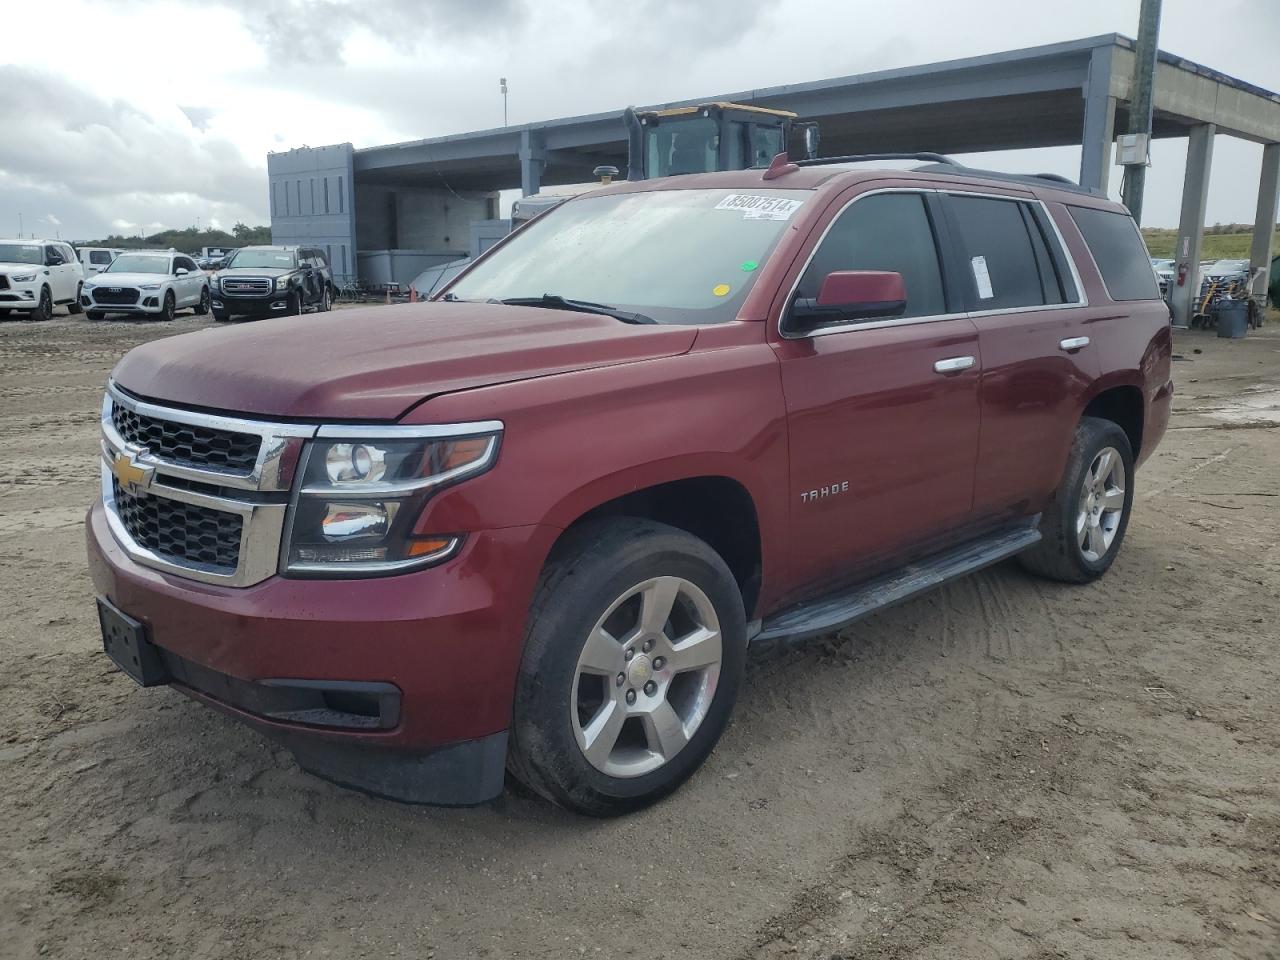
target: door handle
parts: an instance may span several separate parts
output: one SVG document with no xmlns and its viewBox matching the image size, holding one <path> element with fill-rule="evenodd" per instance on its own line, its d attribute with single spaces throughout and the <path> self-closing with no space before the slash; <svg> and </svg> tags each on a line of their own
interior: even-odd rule
<svg viewBox="0 0 1280 960">
<path fill-rule="evenodd" d="M 1075 352 L 1090 344 L 1090 338 L 1086 336 L 1067 338 L 1060 341 L 1059 346 L 1061 350 L 1068 352 Z"/>
<path fill-rule="evenodd" d="M 935 372 L 943 374 L 958 372 L 969 369 L 975 365 L 976 361 L 975 357 L 971 356 L 960 356 L 935 361 L 934 366 Z"/>
</svg>

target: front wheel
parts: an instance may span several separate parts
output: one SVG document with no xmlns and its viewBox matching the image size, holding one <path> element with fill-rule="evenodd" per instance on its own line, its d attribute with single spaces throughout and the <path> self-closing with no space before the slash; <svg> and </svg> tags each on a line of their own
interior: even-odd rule
<svg viewBox="0 0 1280 960">
<path fill-rule="evenodd" d="M 53 304 L 52 297 L 48 287 L 43 287 L 41 291 L 36 309 L 30 313 L 30 319 L 34 321 L 46 321 L 52 318 Z"/>
<path fill-rule="evenodd" d="M 319 312 L 327 312 L 331 310 L 333 301 L 332 294 L 332 288 L 326 283 L 323 288 L 322 297 L 318 307 Z"/>
<path fill-rule="evenodd" d="M 82 292 L 82 285 L 77 284 L 75 299 L 68 306 L 68 313 L 72 315 L 78 314 L 82 312 L 81 298 Z"/>
<path fill-rule="evenodd" d="M 1050 579 L 1072 583 L 1086 583 L 1098 578 L 1109 569 L 1120 549 L 1130 516 L 1133 497 L 1134 458 L 1126 432 L 1113 422 L 1085 416 L 1077 428 L 1064 476 L 1041 520 L 1042 541 L 1019 557 L 1029 571 Z"/>
<path fill-rule="evenodd" d="M 646 806 L 674 791 L 704 762 L 726 727 L 743 677 L 746 642 L 745 616 L 739 587 L 723 559 L 706 543 L 678 529 L 647 520 L 618 518 L 589 524 L 569 534 L 544 569 L 531 611 L 515 701 L 508 762 L 513 774 L 533 790 L 568 809 L 594 816 L 618 815 Z"/>
<path fill-rule="evenodd" d="M 209 313 L 211 304 L 211 299 L 208 288 L 206 287 L 201 290 L 200 300 L 193 310 L 194 314 L 202 316 Z"/>
<path fill-rule="evenodd" d="M 294 289 L 288 294 L 287 305 L 287 313 L 290 315 L 302 315 L 304 308 L 304 299 L 301 289 Z"/>
<path fill-rule="evenodd" d="M 165 294 L 162 307 L 162 319 L 166 321 L 171 321 L 175 319 L 176 315 L 176 299 L 171 290 Z"/>
<path fill-rule="evenodd" d="M 86 311 L 86 318 L 91 321 L 102 321 L 105 317 L 105 312 L 98 310 L 90 309 Z"/>
</svg>

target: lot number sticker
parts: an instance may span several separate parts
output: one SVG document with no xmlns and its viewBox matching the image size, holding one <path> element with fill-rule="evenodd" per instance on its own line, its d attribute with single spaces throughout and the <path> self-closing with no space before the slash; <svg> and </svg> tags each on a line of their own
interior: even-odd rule
<svg viewBox="0 0 1280 960">
<path fill-rule="evenodd" d="M 803 204 L 803 200 L 797 200 L 757 195 L 732 194 L 727 196 L 716 205 L 715 209 L 743 211 L 745 219 L 758 219 L 784 221 L 789 219 L 796 210 Z"/>
<path fill-rule="evenodd" d="M 978 294 L 981 299 L 990 299 L 995 297 L 987 264 L 984 256 L 977 256 L 972 258 L 971 263 L 973 273 L 977 288 Z"/>
</svg>

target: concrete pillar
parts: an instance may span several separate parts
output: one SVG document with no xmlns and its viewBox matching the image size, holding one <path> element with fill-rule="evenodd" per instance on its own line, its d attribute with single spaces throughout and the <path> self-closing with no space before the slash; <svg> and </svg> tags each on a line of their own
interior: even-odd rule
<svg viewBox="0 0 1280 960">
<path fill-rule="evenodd" d="M 1273 253 L 1273 237 L 1276 223 L 1278 202 L 1280 202 L 1280 143 L 1272 143 L 1264 147 L 1257 213 L 1251 251 L 1251 275 L 1254 279 L 1251 292 L 1256 299 L 1266 297 L 1271 260 Z"/>
<path fill-rule="evenodd" d="M 1085 101 L 1080 178 L 1081 186 L 1107 191 L 1111 165 L 1117 100 L 1110 94 L 1113 47 L 1109 45 L 1094 50 L 1091 58 L 1088 77 L 1083 92 Z"/>
<path fill-rule="evenodd" d="M 519 156 L 521 168 L 521 187 L 523 197 L 538 193 L 546 161 L 546 152 L 543 146 L 541 136 L 537 132 L 525 129 L 521 134 L 521 143 Z"/>
<path fill-rule="evenodd" d="M 1216 124 L 1206 124 L 1192 128 L 1189 138 L 1179 230 L 1175 251 L 1176 270 L 1186 267 L 1186 281 L 1181 287 L 1176 284 L 1176 273 L 1171 295 L 1175 326 L 1189 327 L 1199 295 L 1199 267 Z"/>
</svg>

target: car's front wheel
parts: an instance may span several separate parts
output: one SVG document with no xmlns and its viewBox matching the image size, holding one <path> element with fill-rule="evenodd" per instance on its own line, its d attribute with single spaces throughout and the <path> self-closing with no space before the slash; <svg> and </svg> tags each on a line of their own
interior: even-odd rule
<svg viewBox="0 0 1280 960">
<path fill-rule="evenodd" d="M 1085 583 L 1098 578 L 1111 566 L 1121 546 L 1127 528 L 1133 500 L 1134 458 L 1126 432 L 1112 421 L 1085 416 L 1078 425 L 1062 481 L 1041 520 L 1042 541 L 1019 557 L 1028 570 L 1047 578 L 1070 583 Z"/>
<path fill-rule="evenodd" d="M 105 317 L 105 312 L 98 310 L 88 309 L 85 314 L 87 319 L 91 321 L 102 321 Z"/>
<path fill-rule="evenodd" d="M 210 310 L 211 300 L 208 288 L 202 288 L 200 298 L 198 303 L 193 310 L 194 314 L 202 316 L 208 314 Z"/>
<path fill-rule="evenodd" d="M 579 813 L 600 816 L 622 814 L 654 802 L 674 790 L 702 764 L 722 734 L 736 699 L 744 668 L 747 624 L 738 585 L 723 559 L 704 542 L 676 528 L 642 519 L 617 518 L 588 524 L 569 534 L 545 569 L 530 614 L 510 736 L 509 766 L 518 779 L 547 798 Z"/>
<path fill-rule="evenodd" d="M 30 313 L 30 319 L 34 321 L 46 321 L 52 318 L 53 304 L 51 293 L 48 287 L 42 287 L 36 309 Z"/>
<path fill-rule="evenodd" d="M 161 318 L 166 321 L 171 321 L 175 319 L 176 315 L 176 300 L 172 291 L 167 291 L 163 300 Z"/>
<path fill-rule="evenodd" d="M 68 313 L 74 315 L 82 312 L 81 298 L 82 292 L 82 285 L 78 283 L 75 298 L 68 306 Z"/>
</svg>

